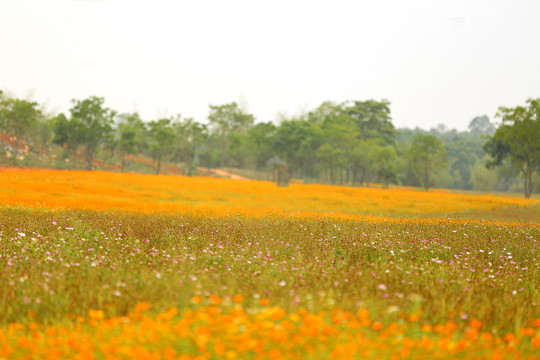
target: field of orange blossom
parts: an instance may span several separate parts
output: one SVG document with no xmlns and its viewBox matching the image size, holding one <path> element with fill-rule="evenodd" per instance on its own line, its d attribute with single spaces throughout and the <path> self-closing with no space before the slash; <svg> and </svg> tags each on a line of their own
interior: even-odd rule
<svg viewBox="0 0 540 360">
<path fill-rule="evenodd" d="M 34 170 L 1 170 L 0 181 L 0 359 L 474 359 L 539 359 L 540 350 L 540 233 L 537 217 L 526 220 L 527 209 L 536 209 L 535 200 L 408 190 L 359 189 L 313 185 L 292 185 L 286 189 L 264 182 L 146 175 Z M 471 210 L 487 212 L 502 208 L 520 215 L 521 221 L 488 221 L 426 217 Z"/>
<path fill-rule="evenodd" d="M 0 206 L 17 206 L 48 209 L 66 209 L 117 210 L 144 212 L 162 212 L 191 213 L 220 216 L 238 213 L 251 216 L 281 215 L 326 216 L 354 219 L 373 216 L 408 216 L 444 214 L 472 210 L 489 210 L 511 205 L 526 206 L 536 200 L 488 195 L 474 195 L 456 194 L 445 191 L 390 190 L 371 188 L 355 188 L 339 186 L 291 184 L 288 188 L 280 188 L 268 181 L 243 181 L 211 178 L 138 174 L 127 174 L 104 172 L 2 169 L 0 173 Z"/>
</svg>

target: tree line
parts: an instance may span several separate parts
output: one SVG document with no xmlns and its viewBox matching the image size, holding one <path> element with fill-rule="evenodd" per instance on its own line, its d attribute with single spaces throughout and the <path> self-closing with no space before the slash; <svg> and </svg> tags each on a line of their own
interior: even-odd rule
<svg viewBox="0 0 540 360">
<path fill-rule="evenodd" d="M 256 178 L 270 179 L 284 186 L 293 178 L 304 181 L 357 186 L 368 186 L 375 183 L 387 188 L 390 184 L 485 191 L 515 191 L 518 186 L 522 188 L 526 197 L 530 197 L 538 180 L 540 168 L 540 99 L 528 99 L 525 105 L 512 108 L 501 107 L 496 115 L 501 123 L 496 127 L 486 115 L 471 120 L 467 131 L 459 132 L 440 125 L 430 130 L 412 129 L 396 129 L 391 121 L 390 103 L 386 100 L 348 101 L 340 103 L 326 102 L 306 113 L 290 117 L 282 116 L 279 122 L 256 122 L 254 116 L 233 102 L 221 105 L 210 105 L 207 121 L 203 123 L 179 115 L 146 121 L 136 113 L 120 113 L 106 106 L 104 98 L 94 96 L 73 100 L 68 114 L 46 114 L 37 102 L 10 97 L 0 91 L 0 140 L 4 151 L 0 161 L 13 166 L 40 166 L 91 170 L 104 164 L 114 165 L 119 171 L 149 171 L 162 174 L 164 164 L 175 164 L 187 176 L 198 174 L 201 168 L 232 168 Z M 136 161 L 136 157 L 150 159 L 150 168 L 144 168 Z"/>
</svg>

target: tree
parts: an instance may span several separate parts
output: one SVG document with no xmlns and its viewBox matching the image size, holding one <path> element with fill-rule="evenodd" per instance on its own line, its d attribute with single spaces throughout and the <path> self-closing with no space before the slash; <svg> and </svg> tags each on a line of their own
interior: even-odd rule
<svg viewBox="0 0 540 360">
<path fill-rule="evenodd" d="M 221 147 L 220 156 L 220 167 L 225 166 L 225 161 L 230 149 L 229 148 L 231 141 L 230 133 L 234 132 L 238 132 L 242 134 L 246 133 L 247 129 L 253 125 L 255 119 L 253 115 L 245 113 L 241 110 L 235 102 L 218 106 L 210 105 L 210 113 L 208 117 L 211 129 L 216 133 L 219 139 Z"/>
<path fill-rule="evenodd" d="M 328 177 L 331 184 L 336 184 L 336 172 L 339 168 L 341 164 L 339 160 L 343 157 L 343 150 L 336 148 L 328 143 L 326 143 L 317 148 L 317 157 L 319 161 L 320 161 L 324 168 L 328 170 Z"/>
<path fill-rule="evenodd" d="M 151 139 L 150 142 L 150 150 L 153 158 L 156 162 L 156 168 L 155 173 L 158 174 L 160 173 L 162 159 L 164 155 L 171 152 L 173 148 L 175 140 L 175 136 L 172 124 L 173 124 L 173 120 L 169 118 L 164 118 L 159 120 L 150 122 L 148 126 Z"/>
<path fill-rule="evenodd" d="M 491 135 L 495 132 L 495 128 L 493 124 L 489 120 L 488 116 L 484 115 L 483 116 L 479 116 L 472 119 L 468 126 L 469 131 L 474 134 L 477 135 L 481 134 L 482 135 Z"/>
<path fill-rule="evenodd" d="M 87 170 L 92 170 L 94 160 L 98 146 L 107 139 L 107 136 L 111 133 L 112 129 L 113 120 L 115 112 L 103 106 L 105 99 L 94 96 L 92 96 L 84 100 L 72 100 L 73 105 L 70 110 L 71 114 L 71 118 L 80 121 L 84 129 L 84 133 L 82 137 L 82 142 L 85 147 L 84 153 L 85 155 L 85 166 Z"/>
<path fill-rule="evenodd" d="M 432 176 L 434 172 L 443 167 L 446 166 L 447 154 L 442 142 L 432 135 L 423 135 L 421 134 L 416 136 L 411 145 L 408 152 L 410 163 L 414 168 L 420 177 L 420 182 L 427 191 L 432 185 Z"/>
<path fill-rule="evenodd" d="M 506 175 L 510 177 L 520 174 L 524 177 L 524 194 L 526 198 L 529 198 L 534 187 L 532 179 L 532 173 L 540 171 L 540 98 L 536 99 L 528 99 L 525 106 L 518 106 L 514 108 L 499 107 L 496 117 L 501 118 L 502 122 L 495 132 L 484 145 L 484 149 L 491 158 L 486 164 L 488 168 L 501 167 L 506 167 Z"/>
<path fill-rule="evenodd" d="M 145 127 L 144 123 L 140 118 L 138 113 L 134 113 L 132 114 L 123 114 L 119 116 L 118 129 L 118 144 L 121 160 L 121 170 L 123 173 L 125 166 L 125 161 L 126 155 L 131 154 L 129 155 L 137 154 L 144 146 Z"/>
<path fill-rule="evenodd" d="M 15 167 L 21 146 L 25 140 L 28 142 L 28 136 L 32 128 L 38 124 L 41 113 L 36 102 L 32 102 L 25 100 L 10 98 L 2 96 L 0 98 L 0 112 L 1 124 L 4 130 L 14 136 L 12 160 Z"/>
<path fill-rule="evenodd" d="M 77 162 L 77 150 L 82 143 L 85 136 L 85 128 L 83 124 L 79 119 L 75 118 L 68 119 L 63 113 L 61 113 L 52 119 L 52 128 L 54 135 L 52 142 L 57 145 L 63 146 L 65 149 L 64 157 L 68 159 L 71 155 L 72 167 L 75 167 Z"/>
<path fill-rule="evenodd" d="M 275 141 L 273 145 L 273 152 L 276 155 L 286 163 L 288 167 L 289 175 L 292 177 L 300 170 L 304 167 L 305 157 L 305 149 L 308 148 L 308 143 L 316 136 L 317 130 L 321 128 L 316 124 L 301 120 L 292 119 L 283 121 L 275 133 Z"/>
<path fill-rule="evenodd" d="M 397 154 L 395 148 L 392 146 L 388 145 L 386 146 L 377 146 L 373 148 L 373 153 L 374 165 L 376 172 L 378 180 L 382 182 L 383 188 L 388 188 L 389 184 L 397 182 Z"/>
<path fill-rule="evenodd" d="M 180 121 L 175 122 L 172 124 L 175 135 L 174 154 L 175 162 L 179 162 L 182 161 L 184 165 L 183 169 L 183 173 L 188 176 L 192 176 L 193 170 L 196 170 L 201 158 L 207 151 L 208 130 L 206 125 L 195 122 L 192 118 L 187 118 Z"/>
<path fill-rule="evenodd" d="M 329 170 L 330 174 L 330 183 L 335 184 L 339 175 L 339 181 L 342 185 L 344 176 L 348 177 L 351 163 L 350 159 L 347 155 L 353 151 L 359 140 L 361 133 L 354 118 L 344 110 L 343 105 L 338 105 L 328 106 L 332 103 L 324 103 L 318 110 L 324 109 L 324 119 L 321 125 L 325 143 L 318 148 L 317 153 L 320 160 L 324 162 L 325 168 Z"/>
<path fill-rule="evenodd" d="M 250 161 L 255 170 L 259 171 L 264 170 L 268 163 L 268 160 L 272 158 L 273 154 L 272 150 L 274 145 L 275 140 L 276 126 L 271 122 L 263 122 L 255 125 L 248 130 L 247 135 L 246 150 L 250 157 Z"/>
<path fill-rule="evenodd" d="M 472 189 L 471 176 L 472 169 L 477 160 L 477 158 L 467 142 L 462 139 L 458 138 L 453 141 L 445 143 L 445 149 L 447 150 L 448 158 L 448 162 L 450 166 L 450 170 L 452 175 L 452 187 L 462 189 Z"/>
<path fill-rule="evenodd" d="M 354 118 L 360 132 L 361 140 L 366 140 L 372 138 L 379 138 L 383 139 L 385 144 L 392 145 L 395 141 L 395 129 L 391 121 L 390 108 L 390 102 L 386 100 L 379 101 L 373 100 L 369 100 L 365 101 L 353 101 L 355 102 L 345 104 L 347 113 Z"/>
</svg>

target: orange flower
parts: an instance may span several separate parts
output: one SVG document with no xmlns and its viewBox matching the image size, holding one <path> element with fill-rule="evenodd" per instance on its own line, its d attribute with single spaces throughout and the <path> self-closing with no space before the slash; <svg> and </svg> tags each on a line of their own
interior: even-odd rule
<svg viewBox="0 0 540 360">
<path fill-rule="evenodd" d="M 149 304 L 146 302 L 139 302 L 135 307 L 135 311 L 136 313 L 140 313 L 141 312 L 149 309 Z"/>
<path fill-rule="evenodd" d="M 482 322 L 476 319 L 472 319 L 470 322 L 470 326 L 473 328 L 479 329 L 482 325 Z"/>
<path fill-rule="evenodd" d="M 260 305 L 263 306 L 267 306 L 271 303 L 270 302 L 268 299 L 264 298 L 260 300 Z"/>
<path fill-rule="evenodd" d="M 457 349 L 459 350 L 463 350 L 467 348 L 468 346 L 469 348 L 469 342 L 465 340 L 460 340 L 457 344 Z"/>
<path fill-rule="evenodd" d="M 323 214 L 336 218 L 393 223 L 413 222 L 422 223 L 437 221 L 447 223 L 445 219 L 406 219 L 390 218 L 379 214 L 414 215 L 459 212 L 469 210 L 489 210 L 511 205 L 524 206 L 532 204 L 535 200 L 500 196 L 459 194 L 440 190 L 421 192 L 411 188 L 378 189 L 374 188 L 356 188 L 315 184 L 303 185 L 291 183 L 286 192 L 267 181 L 245 181 L 242 185 L 242 202 L 238 201 L 238 181 L 203 177 L 165 176 L 106 172 L 102 171 L 70 171 L 23 169 L 1 169 L 0 174 L 0 206 L 21 206 L 34 208 L 67 209 L 118 210 L 144 212 L 184 212 L 222 216 L 239 213 L 258 217 L 273 214 L 296 214 L 303 217 L 319 216 Z M 369 215 L 358 215 L 358 204 L 362 204 L 361 212 Z M 459 220 L 451 220 L 455 223 L 464 223 Z"/>
<path fill-rule="evenodd" d="M 212 303 L 216 305 L 219 305 L 221 302 L 222 301 L 220 297 L 215 295 L 211 295 L 210 298 L 209 298 Z"/>
<path fill-rule="evenodd" d="M 531 339 L 531 343 L 535 348 L 540 349 L 540 334 L 538 335 L 537 335 Z"/>
<path fill-rule="evenodd" d="M 88 316 L 90 319 L 99 320 L 103 319 L 104 317 L 105 316 L 103 311 L 101 310 L 89 310 L 88 312 Z"/>
<path fill-rule="evenodd" d="M 443 330 L 444 332 L 444 326 L 440 324 L 438 324 L 434 326 L 434 331 L 438 333 L 442 332 Z"/>
<path fill-rule="evenodd" d="M 511 341 L 515 340 L 515 335 L 513 333 L 509 333 L 505 335 L 503 339 L 507 342 L 511 342 Z"/>
<path fill-rule="evenodd" d="M 202 297 L 198 295 L 196 297 L 195 295 L 192 299 L 192 302 L 195 304 L 200 304 L 202 301 Z"/>
<path fill-rule="evenodd" d="M 481 334 L 481 340 L 485 341 L 489 341 L 488 342 L 493 340 L 493 335 L 491 333 L 485 332 Z"/>
<path fill-rule="evenodd" d="M 370 316 L 370 314 L 368 310 L 362 308 L 357 311 L 357 314 L 358 318 L 363 319 L 368 319 Z"/>
<path fill-rule="evenodd" d="M 236 304 L 242 303 L 243 299 L 244 299 L 242 295 L 235 295 L 233 298 L 233 302 L 238 303 Z"/>
</svg>

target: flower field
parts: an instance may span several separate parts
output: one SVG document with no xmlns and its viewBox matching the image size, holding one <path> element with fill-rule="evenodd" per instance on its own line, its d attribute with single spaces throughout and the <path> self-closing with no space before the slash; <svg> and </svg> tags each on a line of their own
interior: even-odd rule
<svg viewBox="0 0 540 360">
<path fill-rule="evenodd" d="M 0 206 L 16 206 L 52 209 L 121 210 L 143 212 L 170 212 L 221 216 L 238 213 L 249 216 L 267 216 L 271 214 L 300 215 L 307 217 L 319 217 L 323 215 L 352 219 L 361 219 L 375 215 L 382 216 L 421 216 L 475 210 L 490 210 L 512 205 L 523 206 L 531 204 L 531 199 L 456 194 L 445 191 L 428 192 L 412 190 L 390 190 L 319 185 L 291 185 L 286 188 L 276 187 L 274 183 L 263 181 L 242 181 L 212 178 L 135 174 L 127 174 L 103 172 L 12 169 L 0 169 Z"/>
<path fill-rule="evenodd" d="M 403 190 L 362 189 L 316 185 L 293 185 L 285 189 L 266 182 L 163 176 L 34 170 L 1 170 L 0 181 L 0 359 L 332 359 L 539 359 L 540 347 L 540 277 L 538 201 L 514 198 Z M 520 221 L 488 221 L 467 218 L 467 211 L 497 212 L 520 213 Z M 447 218 L 448 213 L 462 213 L 460 219 Z"/>
</svg>

